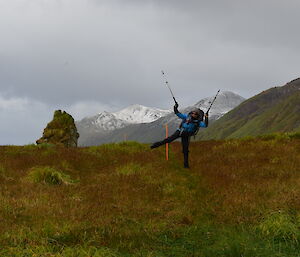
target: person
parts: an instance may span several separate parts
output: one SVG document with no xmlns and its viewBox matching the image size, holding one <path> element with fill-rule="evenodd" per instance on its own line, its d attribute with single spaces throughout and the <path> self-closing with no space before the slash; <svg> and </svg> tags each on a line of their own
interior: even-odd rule
<svg viewBox="0 0 300 257">
<path fill-rule="evenodd" d="M 189 152 L 189 147 L 190 137 L 196 134 L 198 131 L 200 127 L 208 127 L 208 113 L 204 114 L 204 112 L 198 108 L 194 108 L 191 112 L 187 114 L 183 114 L 178 111 L 178 105 L 177 101 L 174 107 L 174 112 L 182 121 L 179 128 L 172 135 L 165 139 L 161 141 L 156 142 L 151 145 L 151 149 L 157 148 L 158 147 L 167 143 L 170 143 L 175 140 L 179 138 L 181 138 L 182 147 L 182 151 L 184 156 L 184 168 L 189 168 L 189 162 L 188 158 Z M 205 118 L 203 122 L 203 120 L 204 116 Z"/>
</svg>

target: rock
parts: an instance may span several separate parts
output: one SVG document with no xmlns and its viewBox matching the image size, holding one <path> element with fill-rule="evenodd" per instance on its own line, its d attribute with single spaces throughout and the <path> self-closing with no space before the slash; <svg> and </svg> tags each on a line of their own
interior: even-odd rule
<svg viewBox="0 0 300 257">
<path fill-rule="evenodd" d="M 44 129 L 43 136 L 35 142 L 38 144 L 47 143 L 68 147 L 77 147 L 77 144 L 79 136 L 73 117 L 64 111 L 59 110 L 55 110 L 53 120 L 49 123 L 48 123 L 46 128 Z"/>
</svg>

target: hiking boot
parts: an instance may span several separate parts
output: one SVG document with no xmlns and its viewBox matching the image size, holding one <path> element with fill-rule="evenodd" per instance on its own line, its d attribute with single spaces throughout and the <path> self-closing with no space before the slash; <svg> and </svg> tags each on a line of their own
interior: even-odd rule
<svg viewBox="0 0 300 257">
<path fill-rule="evenodd" d="M 161 145 L 157 142 L 155 143 L 154 143 L 149 147 L 152 149 L 159 147 Z"/>
</svg>

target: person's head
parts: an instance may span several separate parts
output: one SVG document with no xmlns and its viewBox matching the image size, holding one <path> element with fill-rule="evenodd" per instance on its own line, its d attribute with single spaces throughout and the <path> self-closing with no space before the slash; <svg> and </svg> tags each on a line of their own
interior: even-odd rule
<svg viewBox="0 0 300 257">
<path fill-rule="evenodd" d="M 204 116 L 204 112 L 200 109 L 198 108 L 194 108 L 190 113 L 191 117 L 194 119 L 200 120 L 202 121 Z"/>
</svg>

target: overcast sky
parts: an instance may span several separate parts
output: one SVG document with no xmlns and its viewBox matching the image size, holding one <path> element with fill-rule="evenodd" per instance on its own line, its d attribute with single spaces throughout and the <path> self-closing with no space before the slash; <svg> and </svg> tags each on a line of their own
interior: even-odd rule
<svg viewBox="0 0 300 257">
<path fill-rule="evenodd" d="M 0 0 L 0 144 L 24 144 L 33 142 L 41 136 L 43 129 L 51 118 L 55 109 L 66 109 L 76 120 L 104 111 L 115 111 L 135 103 L 159 108 L 170 109 L 173 103 L 168 91 L 164 85 L 160 70 L 165 69 L 170 84 L 181 105 L 186 106 L 195 103 L 204 97 L 214 95 L 217 89 L 233 91 L 245 97 L 250 97 L 269 87 L 281 85 L 299 76 L 300 43 L 299 22 L 300 0 L 209 0 L 32 0 Z"/>
</svg>

